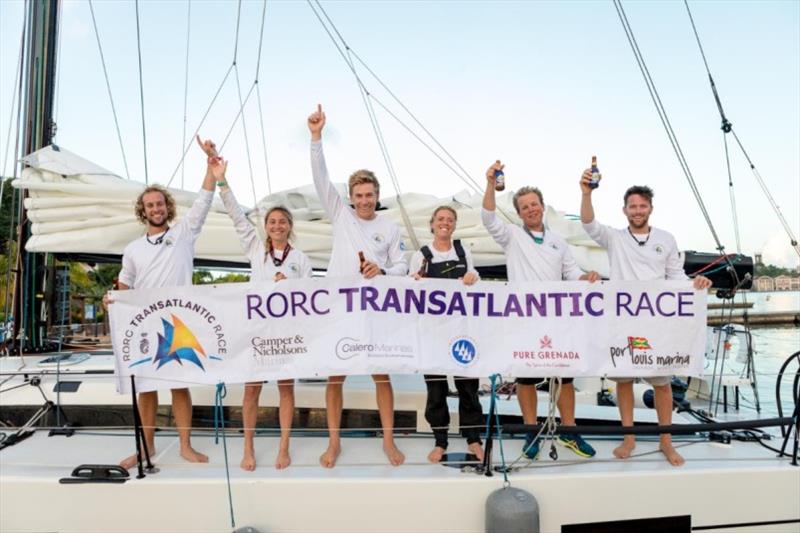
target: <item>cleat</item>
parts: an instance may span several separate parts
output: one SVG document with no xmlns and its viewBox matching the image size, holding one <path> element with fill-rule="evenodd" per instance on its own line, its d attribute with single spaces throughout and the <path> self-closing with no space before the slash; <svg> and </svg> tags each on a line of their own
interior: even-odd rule
<svg viewBox="0 0 800 533">
<path fill-rule="evenodd" d="M 578 434 L 572 435 L 559 435 L 558 440 L 560 444 L 573 451 L 577 455 L 581 457 L 588 458 L 593 457 L 596 453 L 595 449 Z"/>
</svg>

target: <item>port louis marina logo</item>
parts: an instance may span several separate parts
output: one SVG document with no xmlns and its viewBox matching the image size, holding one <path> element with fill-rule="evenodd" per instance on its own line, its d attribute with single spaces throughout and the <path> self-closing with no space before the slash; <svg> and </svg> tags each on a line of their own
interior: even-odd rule
<svg viewBox="0 0 800 533">
<path fill-rule="evenodd" d="M 171 298 L 158 300 L 144 307 L 135 314 L 125 330 L 121 348 L 124 362 L 131 368 L 147 364 L 154 364 L 156 371 L 166 366 L 196 367 L 205 371 L 209 361 L 221 361 L 227 350 L 227 341 L 222 326 L 213 311 L 199 304 L 179 298 Z M 156 337 L 154 353 L 151 353 L 151 340 Z"/>
<path fill-rule="evenodd" d="M 527 367 L 554 367 L 565 366 L 566 361 L 580 360 L 581 356 L 579 352 L 575 350 L 563 350 L 557 343 L 554 348 L 554 339 L 546 334 L 538 339 L 538 350 L 533 347 L 512 351 L 512 356 L 515 361 L 522 361 Z"/>
<path fill-rule="evenodd" d="M 450 346 L 450 353 L 453 359 L 462 366 L 467 366 L 472 364 L 477 358 L 478 353 L 477 348 L 477 343 L 471 337 L 459 337 L 451 341 Z"/>
<path fill-rule="evenodd" d="M 691 359 L 690 355 L 677 352 L 673 354 L 666 354 L 657 352 L 655 348 L 647 337 L 635 336 L 627 336 L 627 345 L 619 347 L 610 347 L 610 355 L 612 364 L 616 368 L 620 359 L 629 358 L 631 367 L 689 367 Z"/>
</svg>

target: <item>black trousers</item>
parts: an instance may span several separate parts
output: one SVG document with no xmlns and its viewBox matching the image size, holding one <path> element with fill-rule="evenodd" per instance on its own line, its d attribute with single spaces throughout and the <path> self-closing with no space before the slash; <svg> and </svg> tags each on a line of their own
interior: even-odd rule
<svg viewBox="0 0 800 533">
<path fill-rule="evenodd" d="M 447 450 L 448 442 L 448 431 L 450 420 L 449 411 L 446 400 L 449 390 L 449 386 L 446 376 L 425 374 L 425 378 L 428 391 L 425 414 L 426 420 L 433 429 L 436 445 Z M 467 439 L 468 444 L 481 442 L 480 435 L 483 424 L 482 408 L 478 396 L 479 379 L 475 378 L 464 378 L 456 377 L 455 382 L 459 397 L 459 413 L 462 436 Z"/>
</svg>

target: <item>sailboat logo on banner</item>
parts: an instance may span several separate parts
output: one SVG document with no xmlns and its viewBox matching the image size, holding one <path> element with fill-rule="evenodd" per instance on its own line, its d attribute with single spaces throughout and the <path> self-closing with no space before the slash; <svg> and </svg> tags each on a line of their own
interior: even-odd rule
<svg viewBox="0 0 800 533">
<path fill-rule="evenodd" d="M 205 371 L 202 359 L 210 357 L 205 350 L 191 329 L 179 318 L 174 313 L 171 317 L 172 322 L 161 317 L 163 332 L 158 333 L 158 344 L 157 351 L 154 357 L 141 359 L 133 363 L 130 367 L 152 361 L 158 369 L 171 362 L 176 362 L 181 365 L 185 362 L 190 362 L 196 365 L 201 369 Z"/>
</svg>

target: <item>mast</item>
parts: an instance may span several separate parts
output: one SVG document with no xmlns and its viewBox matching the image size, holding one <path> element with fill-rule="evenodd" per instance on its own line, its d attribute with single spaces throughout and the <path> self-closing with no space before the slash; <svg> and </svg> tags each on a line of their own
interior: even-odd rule
<svg viewBox="0 0 800 533">
<path fill-rule="evenodd" d="M 57 34 L 60 0 L 27 0 L 28 22 L 25 31 L 25 58 L 23 154 L 28 154 L 51 144 L 55 129 L 53 114 L 55 90 Z M 46 304 L 45 289 L 48 270 L 52 270 L 53 259 L 46 254 L 25 252 L 25 245 L 31 233 L 24 204 L 27 192 L 22 190 L 19 205 L 19 223 L 13 310 L 15 339 L 22 329 L 25 340 L 20 341 L 19 350 L 41 350 L 48 320 L 48 308 Z"/>
</svg>

